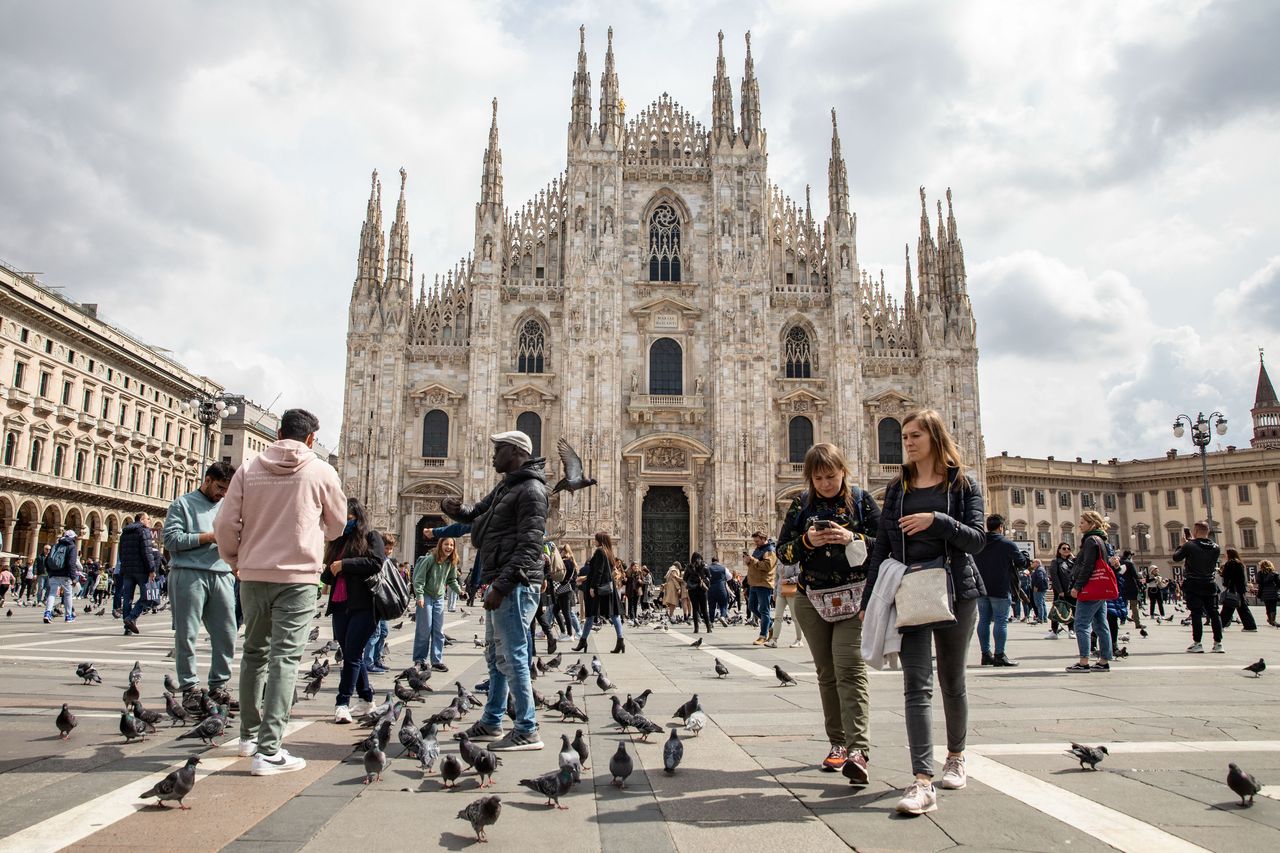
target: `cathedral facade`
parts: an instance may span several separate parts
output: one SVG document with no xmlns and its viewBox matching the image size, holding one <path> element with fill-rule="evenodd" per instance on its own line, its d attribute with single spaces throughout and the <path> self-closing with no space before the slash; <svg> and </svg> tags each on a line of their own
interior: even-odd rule
<svg viewBox="0 0 1280 853">
<path fill-rule="evenodd" d="M 376 525 L 402 534 L 404 556 L 423 551 L 420 530 L 442 521 L 438 501 L 449 494 L 475 501 L 494 485 L 489 434 L 521 428 L 548 459 L 548 480 L 560 476 L 556 439 L 566 437 L 600 485 L 553 502 L 549 527 L 564 541 L 584 547 L 595 530 L 611 531 L 624 558 L 641 560 L 658 571 L 695 550 L 732 559 L 756 527 L 774 532 L 789 501 L 800 489 L 803 454 L 815 442 L 831 441 L 844 449 L 862 486 L 882 490 L 901 464 L 900 419 L 914 408 L 935 407 L 947 419 L 970 465 L 982 472 L 975 324 L 967 292 L 964 257 L 948 190 L 932 224 L 923 187 L 914 280 L 909 246 L 900 298 L 860 266 L 846 167 L 833 109 L 827 214 L 817 220 L 808 199 L 796 203 L 768 180 L 767 142 L 748 35 L 737 111 L 720 36 L 710 129 L 665 94 L 630 118 L 624 112 L 610 34 L 596 111 L 583 36 L 573 83 L 565 170 L 531 199 L 510 210 L 504 198 L 496 103 L 481 172 L 473 247 L 453 270 L 415 283 L 402 171 L 394 221 L 384 233 L 380 183 L 374 173 L 351 296 L 340 471 L 349 494 L 363 498 Z"/>
</svg>

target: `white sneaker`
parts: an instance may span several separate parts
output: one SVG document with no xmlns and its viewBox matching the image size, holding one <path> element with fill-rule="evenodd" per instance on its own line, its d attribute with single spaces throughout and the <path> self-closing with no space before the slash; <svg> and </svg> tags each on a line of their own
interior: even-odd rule
<svg viewBox="0 0 1280 853">
<path fill-rule="evenodd" d="M 349 724 L 353 722 L 351 711 L 346 705 L 340 705 L 335 707 L 334 720 L 334 724 Z"/>
<path fill-rule="evenodd" d="M 1059 639 L 1059 633 L 1051 630 L 1044 635 L 1044 639 Z"/>
<path fill-rule="evenodd" d="M 350 713 L 352 717 L 360 717 L 370 712 L 373 707 L 373 703 L 367 700 L 359 699 L 355 704 L 350 707 Z"/>
<path fill-rule="evenodd" d="M 1221 643 L 1218 642 L 1213 644 L 1211 651 L 1211 653 L 1225 653 Z"/>
<path fill-rule="evenodd" d="M 790 648 L 799 648 L 804 646 L 803 640 L 797 640 L 791 644 L 790 643 Z"/>
<path fill-rule="evenodd" d="M 304 759 L 291 755 L 285 748 L 280 748 L 278 752 L 269 756 L 259 753 L 254 755 L 251 775 L 256 776 L 272 775 L 296 771 L 307 767 Z"/>
<path fill-rule="evenodd" d="M 905 790 L 904 795 L 896 805 L 896 811 L 900 813 L 918 815 L 937 811 L 936 791 L 933 785 L 916 780 Z"/>
<path fill-rule="evenodd" d="M 763 647 L 777 649 L 777 640 L 767 640 L 763 643 Z"/>
<path fill-rule="evenodd" d="M 1189 646 L 1186 650 L 1187 653 L 1192 653 L 1199 654 L 1204 652 L 1204 650 L 1201 643 L 1196 642 Z"/>
<path fill-rule="evenodd" d="M 242 737 L 238 739 L 237 748 L 237 752 L 240 757 L 250 757 L 257 753 L 257 742 L 256 737 L 246 738 Z"/>
<path fill-rule="evenodd" d="M 949 790 L 959 790 L 966 787 L 967 779 L 965 768 L 965 761 L 963 756 L 947 756 L 939 786 Z"/>
</svg>

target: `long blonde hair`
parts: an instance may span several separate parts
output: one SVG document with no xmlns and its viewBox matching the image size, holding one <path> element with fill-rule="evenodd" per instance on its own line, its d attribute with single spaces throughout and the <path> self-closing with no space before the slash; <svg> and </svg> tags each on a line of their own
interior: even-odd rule
<svg viewBox="0 0 1280 853">
<path fill-rule="evenodd" d="M 818 495 L 813 476 L 821 472 L 832 471 L 840 473 L 842 478 L 839 496 L 845 505 L 850 518 L 856 520 L 856 509 L 853 504 L 851 484 L 852 472 L 845 456 L 838 447 L 830 443 L 820 443 L 814 445 L 806 452 L 803 465 L 803 477 L 806 483 L 810 502 L 814 500 Z"/>
<path fill-rule="evenodd" d="M 444 537 L 438 541 L 436 546 L 433 550 L 432 555 L 434 560 L 437 565 L 450 564 L 457 566 L 459 562 L 459 557 L 456 540 L 451 537 Z M 443 547 L 446 542 L 453 544 L 453 549 L 450 555 L 446 558 L 443 554 Z"/>
<path fill-rule="evenodd" d="M 1087 533 L 1096 530 L 1107 531 L 1107 526 L 1106 521 L 1102 515 L 1092 510 L 1087 510 L 1081 513 L 1080 520 L 1084 529 L 1081 533 Z"/>
<path fill-rule="evenodd" d="M 912 423 L 918 421 L 929 436 L 935 461 L 935 473 L 946 475 L 949 468 L 953 467 L 963 471 L 964 463 L 959 449 L 938 412 L 932 409 L 924 409 L 908 414 L 902 423 L 902 430 Z M 914 464 L 905 464 L 901 477 L 904 492 L 909 491 L 917 475 Z M 967 478 L 957 477 L 956 488 L 967 487 Z M 939 464 L 942 470 L 936 469 Z"/>
<path fill-rule="evenodd" d="M 1259 562 L 1258 571 L 1259 574 L 1268 573 L 1275 573 L 1275 567 L 1271 560 L 1264 559 Z"/>
</svg>

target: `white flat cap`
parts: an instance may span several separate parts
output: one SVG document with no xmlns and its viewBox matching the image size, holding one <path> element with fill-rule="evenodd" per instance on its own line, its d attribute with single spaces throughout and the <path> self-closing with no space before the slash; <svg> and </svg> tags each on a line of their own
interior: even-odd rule
<svg viewBox="0 0 1280 853">
<path fill-rule="evenodd" d="M 533 446 L 531 438 L 525 433 L 521 431 L 509 431 L 489 436 L 490 440 L 495 444 L 511 444 L 521 449 L 527 454 L 531 456 L 533 452 Z"/>
</svg>

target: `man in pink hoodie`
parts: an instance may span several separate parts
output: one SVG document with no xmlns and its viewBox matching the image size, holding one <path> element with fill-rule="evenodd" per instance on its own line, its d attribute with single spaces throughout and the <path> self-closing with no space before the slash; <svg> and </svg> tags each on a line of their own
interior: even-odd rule
<svg viewBox="0 0 1280 853">
<path fill-rule="evenodd" d="M 280 744 L 289 719 L 296 677 L 316 603 L 325 542 L 340 536 L 347 521 L 347 500 L 336 471 L 311 450 L 319 424 L 316 416 L 302 409 L 290 409 L 282 417 L 277 441 L 234 474 L 213 527 L 220 555 L 241 582 L 240 590 L 245 626 L 240 677 L 241 725 L 240 756 L 254 755 L 252 776 L 270 775 L 303 769 L 306 761 L 289 753 Z"/>
</svg>

